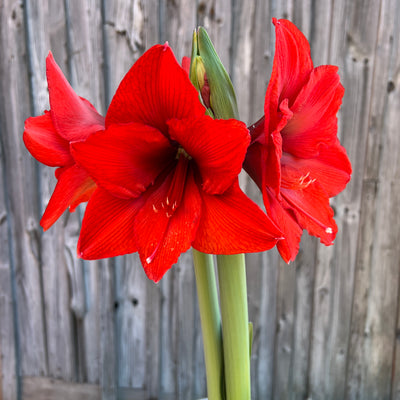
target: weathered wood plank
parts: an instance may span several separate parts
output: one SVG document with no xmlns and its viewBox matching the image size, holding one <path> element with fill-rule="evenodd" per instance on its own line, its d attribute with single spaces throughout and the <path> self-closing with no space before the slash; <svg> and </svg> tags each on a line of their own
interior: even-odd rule
<svg viewBox="0 0 400 400">
<path fill-rule="evenodd" d="M 373 78 L 374 96 L 371 109 L 365 172 L 364 179 L 376 181 L 375 201 L 378 206 L 375 211 L 375 219 L 372 225 L 374 240 L 370 261 L 366 266 L 369 270 L 370 285 L 364 336 L 364 354 L 368 355 L 368 362 L 364 361 L 365 380 L 362 389 L 363 395 L 374 399 L 390 397 L 393 368 L 392 363 L 396 331 L 396 321 L 394 317 L 397 313 L 399 284 L 399 266 L 400 254 L 397 241 L 400 236 L 398 207 L 400 194 L 398 188 L 400 173 L 399 150 L 400 144 L 397 126 L 399 122 L 398 110 L 399 102 L 399 91 L 396 85 L 392 91 L 390 83 L 396 79 L 400 66 L 400 46 L 393 47 L 393 37 L 399 34 L 398 20 L 400 12 L 397 2 L 382 2 L 376 50 L 376 66 Z"/>
<path fill-rule="evenodd" d="M 175 293 L 174 286 L 176 285 L 175 280 L 175 276 L 178 272 L 176 266 L 173 269 L 168 271 L 159 283 L 161 300 L 159 333 L 160 337 L 160 345 L 159 349 L 160 353 L 159 364 L 160 371 L 159 382 L 159 396 L 170 395 L 177 392 L 176 379 L 176 375 L 177 361 L 175 356 L 176 352 L 176 335 L 175 333 L 178 329 L 177 318 L 176 313 L 177 309 L 174 301 Z"/>
<path fill-rule="evenodd" d="M 159 2 L 160 22 L 160 38 L 161 42 L 168 41 L 171 46 L 178 61 L 180 63 L 183 56 L 190 56 L 192 37 L 193 30 L 196 26 L 196 8 L 194 2 L 187 0 L 176 0 L 172 1 Z"/>
<path fill-rule="evenodd" d="M 160 330 L 161 324 L 161 312 L 162 296 L 160 288 L 160 284 L 147 283 L 146 302 L 145 306 L 146 318 L 146 332 L 145 330 L 147 349 L 146 347 L 147 354 L 145 374 L 146 374 L 146 382 L 148 398 L 157 398 L 159 391 L 160 374 L 163 372 L 158 367 L 160 362 L 161 350 Z"/>
<path fill-rule="evenodd" d="M 388 136 L 393 140 L 398 140 L 398 134 L 397 129 L 399 116 L 398 111 L 400 107 L 400 41 L 399 24 L 394 24 L 393 45 L 394 51 L 391 60 L 388 76 L 387 93 L 388 91 L 388 104 L 390 107 L 386 115 L 386 120 L 385 127 L 388 131 Z M 391 400 L 400 399 L 400 306 L 397 302 L 397 324 L 395 332 L 394 352 L 393 356 L 392 367 Z M 392 213 L 389 217 L 388 223 L 385 227 L 386 231 L 390 227 L 394 227 L 394 232 L 398 231 L 399 223 L 392 220 L 392 216 L 398 214 L 398 206 L 400 203 L 398 190 L 399 186 L 400 172 L 398 168 L 400 162 L 399 159 L 393 161 L 394 153 L 388 161 L 396 163 L 392 165 L 385 164 L 390 168 L 396 166 L 392 174 L 391 189 L 395 192 L 390 200 Z M 394 272 L 395 264 L 400 265 L 400 258 L 399 251 L 392 255 L 394 259 L 391 268 Z M 398 244 L 392 241 L 396 239 L 394 235 L 391 237 L 392 251 L 398 248 Z M 396 3 L 395 10 L 395 17 L 397 20 L 400 11 L 398 2 Z M 395 142 L 390 142 L 390 148 L 397 145 Z M 400 237 L 400 234 L 397 233 L 397 238 Z M 394 315 L 388 317 L 393 319 Z M 388 8 L 386 12 L 391 12 Z M 397 149 L 397 158 L 399 153 Z"/>
<path fill-rule="evenodd" d="M 256 354 L 256 365 L 252 370 L 256 377 L 252 380 L 257 383 L 253 389 L 253 393 L 256 397 L 254 398 L 269 400 L 273 398 L 274 365 L 275 345 L 277 326 L 277 296 L 278 288 L 279 270 L 276 266 L 278 265 L 279 256 L 276 250 L 274 250 L 263 254 L 262 259 L 262 269 L 260 289 L 258 293 L 260 299 L 259 314 L 252 319 L 254 326 L 254 331 L 253 354 Z"/>
<path fill-rule="evenodd" d="M 57 399 L 68 400 L 101 400 L 101 392 L 99 386 L 79 383 L 81 384 L 67 382 L 46 377 L 25 377 L 23 383 L 24 390 L 23 393 L 22 400 L 53 400 Z"/>
<path fill-rule="evenodd" d="M 191 257 L 191 252 L 181 255 L 178 264 L 173 266 L 166 274 L 159 284 L 161 293 L 160 326 L 160 355 L 159 364 L 160 372 L 159 393 L 160 397 L 176 396 L 181 399 L 191 398 L 195 379 L 193 372 L 195 365 L 199 362 L 194 359 L 194 349 L 196 336 L 195 325 L 193 320 L 195 311 L 193 299 L 195 295 L 194 276 Z"/>
<path fill-rule="evenodd" d="M 177 266 L 179 276 L 177 288 L 177 295 L 176 302 L 178 321 L 178 326 L 176 331 L 178 348 L 177 349 L 177 381 L 178 391 L 182 400 L 192 398 L 194 398 L 194 383 L 197 378 L 194 374 L 194 367 L 198 362 L 195 358 L 196 354 L 195 349 L 196 336 L 199 332 L 199 326 L 194 322 L 195 314 L 195 308 L 196 290 L 194 272 L 192 260 L 192 253 L 189 251 L 180 256 L 179 264 Z M 206 394 L 204 388 L 201 394 L 201 398 Z"/>
<path fill-rule="evenodd" d="M 230 46 L 232 31 L 232 1 L 228 0 L 218 0 L 208 1 L 202 0 L 197 3 L 196 23 L 196 27 L 201 26 L 205 27 L 223 64 L 229 72 L 231 68 L 230 62 L 231 58 L 230 56 L 231 48 Z M 194 25 L 193 30 L 196 29 Z"/>
<path fill-rule="evenodd" d="M 77 400 L 101 400 L 101 388 L 97 385 L 82 383 L 75 383 L 44 377 L 26 377 L 24 380 L 24 391 L 22 400 Z M 146 391 L 142 390 L 122 387 L 119 393 L 118 400 L 146 400 L 148 399 Z"/>
<path fill-rule="evenodd" d="M 308 397 L 309 381 L 310 353 L 310 341 L 314 311 L 313 307 L 314 285 L 315 271 L 316 249 L 320 245 L 316 239 L 304 234 L 298 255 L 293 266 L 296 271 L 296 282 L 294 290 L 295 292 L 294 317 L 293 327 L 294 325 L 290 378 L 290 385 L 289 398 L 296 399 L 302 399 Z"/>
<path fill-rule="evenodd" d="M 70 310 L 69 285 L 64 256 L 64 240 L 62 223 L 60 222 L 53 226 L 51 230 L 41 233 L 41 263 L 42 273 L 44 277 L 42 285 L 42 293 L 45 312 L 45 327 L 44 331 L 48 361 L 48 372 L 49 376 L 71 380 L 75 377 L 75 367 L 72 324 Z M 26 3 L 28 17 L 26 23 L 27 30 L 29 34 L 29 58 L 31 74 L 33 112 L 37 115 L 42 114 L 44 110 L 49 108 L 48 92 L 47 88 L 45 59 L 50 49 L 50 40 L 51 34 L 49 27 L 53 25 L 51 17 L 49 2 Z M 39 214 L 42 214 L 46 207 L 55 185 L 54 170 L 38 165 L 41 201 Z M 57 19 L 60 15 L 54 14 Z"/>
<path fill-rule="evenodd" d="M 293 289 L 295 285 L 296 269 L 287 266 L 281 259 L 280 262 L 278 275 L 277 309 L 277 313 L 276 317 L 277 329 L 275 341 L 274 364 L 273 393 L 273 399 L 287 398 L 290 387 L 290 372 L 291 358 L 293 350 L 293 337 L 294 309 L 295 293 Z"/>
<path fill-rule="evenodd" d="M 353 180 L 343 196 L 338 197 L 333 203 L 336 211 L 336 219 L 339 229 L 335 246 L 323 252 L 319 249 L 318 254 L 317 274 L 315 282 L 314 312 L 315 318 L 313 327 L 310 384 L 311 396 L 318 398 L 333 398 L 338 395 L 341 399 L 345 397 L 347 355 L 352 314 L 351 303 L 354 281 L 355 249 L 358 238 L 358 216 L 361 194 L 358 182 L 362 173 L 365 144 L 364 128 L 367 120 L 371 90 L 370 64 L 365 62 L 366 57 L 373 61 L 373 46 L 371 41 L 375 40 L 377 25 L 376 21 L 368 27 L 368 36 L 364 35 L 364 21 L 377 13 L 379 9 L 378 2 L 371 3 L 362 18 L 356 3 L 339 3 L 333 6 L 331 17 L 331 27 L 328 58 L 329 63 L 339 64 L 343 85 L 348 88 L 344 98 L 339 120 L 340 136 L 349 153 L 350 160 L 356 160 L 358 164 L 353 164 Z M 352 37 L 357 38 L 357 45 L 352 42 Z M 329 270 L 325 275 L 321 270 L 325 268 Z"/>
<path fill-rule="evenodd" d="M 30 95 L 29 90 L 30 86 L 26 65 L 26 55 L 24 21 L 24 11 L 18 2 L 4 0 L 0 17 L 1 44 L 2 54 L 0 61 L 0 72 L 2 77 L 0 85 L 2 93 L 8 93 L 7 101 L 3 101 L 0 105 L 0 119 L 4 161 L 3 165 L 7 173 L 7 179 L 5 191 L 10 201 L 8 210 L 10 221 L 10 260 L 12 257 L 15 267 L 15 280 L 17 308 L 19 348 L 21 359 L 21 374 L 38 373 L 43 374 L 47 373 L 43 315 L 41 291 L 40 239 L 38 219 L 38 192 L 37 177 L 34 160 L 27 153 L 22 141 L 23 124 L 25 119 L 31 112 Z"/>
<path fill-rule="evenodd" d="M 99 329 L 100 333 L 99 342 L 99 381 L 102 391 L 102 400 L 116 400 L 118 397 L 118 382 L 117 378 L 118 366 L 118 361 L 116 355 L 116 351 L 117 347 L 115 331 L 115 300 L 114 265 L 113 260 L 103 260 L 96 263 L 96 267 L 100 269 L 99 278 L 99 296 L 97 300 L 99 303 L 99 316 L 100 322 Z"/>
<path fill-rule="evenodd" d="M 2 170 L 0 176 L 0 316 L 1 320 L 0 329 L 0 400 L 13 399 L 17 397 L 18 387 L 17 371 L 16 348 L 17 344 L 16 342 L 14 306 L 13 308 L 12 272 L 15 266 L 10 264 L 13 262 L 10 258 L 9 249 L 10 244 L 9 239 L 9 227 L 10 222 L 7 217 L 7 210 L 6 201 L 4 190 L 6 186 L 3 177 L 4 168 L 2 151 L 3 147 L 1 135 L 4 133 L 0 130 L 0 164 Z"/>
<path fill-rule="evenodd" d="M 248 89 L 250 85 L 252 60 L 252 34 L 250 21 L 252 20 L 255 10 L 255 2 L 241 3 L 237 1 L 234 8 L 232 18 L 232 24 L 236 28 L 232 30 L 231 41 L 231 54 L 230 65 L 232 81 L 237 93 L 237 101 L 241 120 L 245 121 L 249 124 L 250 104 L 251 93 Z"/>
<path fill-rule="evenodd" d="M 143 42 L 144 38 L 144 6 L 142 1 L 136 0 L 130 2 L 122 0 L 104 1 L 103 44 L 105 51 L 104 57 L 105 67 L 105 81 L 108 105 L 121 80 L 133 64 L 145 50 Z"/>
<path fill-rule="evenodd" d="M 76 314 L 76 328 L 75 343 L 77 355 L 78 371 L 78 380 L 90 383 L 98 383 L 100 380 L 101 362 L 101 348 L 100 344 L 101 330 L 101 301 L 102 291 L 100 275 L 102 271 L 97 262 L 82 262 L 80 266 L 83 276 L 83 288 L 76 293 L 81 294 L 83 305 L 85 306 L 83 315 Z M 76 254 L 71 252 L 71 262 L 77 258 L 72 258 Z M 76 241 L 73 246 L 69 246 L 70 249 L 76 249 Z M 79 271 L 78 265 L 75 270 Z"/>
<path fill-rule="evenodd" d="M 393 243 L 394 234 L 398 236 L 397 212 L 392 214 L 393 202 L 398 201 L 398 192 L 393 188 L 398 177 L 398 134 L 391 127 L 398 125 L 398 115 L 396 111 L 398 92 L 390 83 L 396 76 L 399 66 L 399 46 L 393 47 L 393 38 L 398 32 L 397 20 L 399 9 L 391 2 L 381 2 L 372 78 L 372 96 L 367 130 L 368 136 L 362 191 L 361 226 L 357 254 L 356 283 L 354 293 L 352 331 L 348 373 L 348 398 L 368 397 L 372 399 L 389 398 L 391 382 L 392 356 L 395 337 L 396 322 L 394 318 L 398 305 L 398 245 Z"/>
<path fill-rule="evenodd" d="M 70 69 L 69 77 L 72 85 L 79 95 L 88 99 L 96 108 L 100 114 L 104 115 L 105 111 L 103 64 L 103 44 L 101 6 L 101 0 L 87 0 L 78 2 L 69 0 L 66 0 L 66 21 L 68 29 L 67 38 L 68 64 Z"/>
<path fill-rule="evenodd" d="M 254 123 L 260 119 L 264 113 L 264 106 L 265 94 L 271 74 L 274 50 L 275 37 L 274 28 L 272 21 L 272 16 L 268 2 L 262 1 L 255 1 L 254 11 L 252 18 L 252 23 L 253 29 L 251 37 L 251 74 L 249 89 L 243 89 L 250 93 L 247 120 L 248 124 Z M 254 199 L 254 194 L 250 192 L 249 193 Z M 256 36 L 254 32 L 260 32 Z"/>
<path fill-rule="evenodd" d="M 118 355 L 118 384 L 121 386 L 145 389 L 147 381 L 146 370 L 147 348 L 148 348 L 146 332 L 146 303 L 147 285 L 151 284 L 146 277 L 137 254 L 117 259 L 115 272 L 116 278 L 116 313 L 117 333 Z"/>
</svg>

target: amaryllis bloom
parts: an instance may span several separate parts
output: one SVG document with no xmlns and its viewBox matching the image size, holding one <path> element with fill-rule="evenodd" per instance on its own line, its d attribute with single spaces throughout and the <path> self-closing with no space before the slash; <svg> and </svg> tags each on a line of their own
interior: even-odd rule
<svg viewBox="0 0 400 400">
<path fill-rule="evenodd" d="M 250 140 L 249 132 L 243 123 L 235 120 L 214 120 L 207 116 L 196 91 L 184 70 L 179 66 L 169 46 L 165 44 L 152 47 L 133 66 L 121 82 L 106 115 L 106 130 L 92 135 L 86 142 L 72 144 L 73 155 L 95 180 L 98 185 L 86 208 L 78 245 L 78 255 L 85 259 L 95 259 L 115 256 L 138 251 L 142 263 L 149 278 L 157 282 L 178 259 L 179 255 L 191 247 L 206 253 L 225 254 L 262 251 L 274 246 L 281 233 L 258 206 L 239 189 L 237 176 L 240 171 Z"/>
<path fill-rule="evenodd" d="M 276 44 L 272 75 L 266 92 L 264 110 L 265 116 L 250 128 L 252 138 L 244 166 L 247 171 L 262 190 L 265 205 L 267 212 L 282 231 L 285 239 L 278 242 L 277 246 L 281 255 L 286 262 L 294 260 L 299 248 L 299 244 L 303 229 L 316 236 L 326 245 L 332 244 L 337 232 L 333 211 L 329 205 L 329 199 L 343 190 L 350 179 L 351 166 L 344 148 L 340 144 L 337 137 L 337 114 L 344 92 L 338 75 L 336 66 L 326 65 L 314 68 L 310 55 L 310 47 L 304 35 L 290 21 L 273 19 L 276 29 Z"/>
<path fill-rule="evenodd" d="M 87 100 L 78 96 L 71 87 L 50 52 L 46 60 L 46 71 L 49 93 L 50 111 L 45 111 L 44 115 L 26 119 L 23 137 L 25 145 L 34 158 L 46 165 L 53 167 L 58 167 L 55 174 L 58 181 L 44 214 L 40 222 L 41 226 L 46 230 L 57 220 L 68 207 L 72 213 L 81 202 L 87 202 L 96 187 L 95 183 L 83 168 L 77 165 L 70 151 L 70 142 L 85 141 L 94 132 L 104 129 L 104 119 Z"/>
</svg>

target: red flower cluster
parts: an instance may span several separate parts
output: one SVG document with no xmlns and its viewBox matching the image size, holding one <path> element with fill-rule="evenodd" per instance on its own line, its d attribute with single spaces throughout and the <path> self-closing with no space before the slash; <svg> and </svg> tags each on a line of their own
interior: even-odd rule
<svg viewBox="0 0 400 400">
<path fill-rule="evenodd" d="M 333 217 L 333 211 L 329 205 L 329 199 L 343 190 L 350 179 L 351 166 L 344 148 L 340 145 L 337 135 L 337 114 L 344 92 L 335 66 L 327 65 L 314 68 L 310 55 L 309 45 L 303 34 L 290 21 L 273 19 L 276 29 L 276 44 L 272 75 L 266 92 L 264 110 L 265 116 L 250 128 L 252 140 L 243 166 L 262 191 L 267 212 L 283 232 L 285 239 L 278 242 L 277 247 L 283 259 L 287 262 L 294 260 L 297 254 L 303 229 L 307 229 L 310 234 L 319 237 L 322 243 L 331 245 L 337 233 L 337 227 Z"/>
<path fill-rule="evenodd" d="M 46 164 L 79 169 L 97 184 L 97 188 L 91 196 L 85 212 L 78 247 L 78 254 L 85 259 L 95 259 L 115 256 L 138 251 L 148 278 L 158 281 L 184 251 L 192 246 L 202 252 L 216 254 L 232 254 L 267 250 L 275 245 L 281 234 L 265 213 L 242 192 L 238 184 L 238 177 L 251 138 L 244 123 L 234 120 L 214 120 L 206 115 L 197 93 L 184 70 L 180 67 L 168 45 L 157 45 L 148 50 L 133 66 L 122 81 L 107 111 L 104 125 L 90 125 L 88 115 L 68 114 L 68 109 L 79 110 L 88 104 L 78 97 L 60 95 L 66 86 L 64 77 L 57 74 L 61 89 L 53 84 L 48 71 L 51 111 L 43 116 L 27 120 L 24 138 L 28 148 L 35 157 Z M 60 135 L 63 140 L 60 155 L 54 164 L 47 157 L 56 146 L 52 144 Z M 42 119 L 47 118 L 51 124 L 50 115 L 54 126 L 41 128 Z M 72 131 L 66 138 L 61 135 L 69 126 Z M 69 182 L 74 187 L 78 187 L 78 176 Z M 77 202 L 69 199 L 67 203 L 74 207 Z M 61 121 L 57 125 L 60 108 Z"/>
<path fill-rule="evenodd" d="M 154 46 L 137 61 L 121 82 L 104 118 L 100 116 L 89 102 L 75 94 L 50 54 L 47 59 L 47 74 L 51 109 L 42 116 L 26 119 L 24 141 L 31 154 L 45 165 L 56 166 L 57 185 L 41 221 L 43 228 L 47 230 L 68 207 L 73 211 L 79 203 L 89 200 L 84 217 L 78 245 L 78 255 L 86 259 L 96 259 L 138 252 L 148 277 L 157 282 L 185 250 L 192 246 L 202 252 L 214 254 L 233 254 L 268 250 L 278 242 L 278 248 L 285 261 L 293 260 L 297 254 L 300 237 L 304 228 L 327 244 L 332 242 L 337 230 L 328 199 L 343 189 L 350 178 L 351 168 L 345 152 L 338 142 L 336 116 L 344 90 L 340 84 L 336 66 L 313 67 L 307 41 L 294 25 L 284 20 L 274 21 L 277 33 L 276 48 L 272 77 L 265 97 L 265 116 L 249 130 L 242 122 L 235 120 L 215 120 L 206 115 L 197 92 L 167 44 Z M 263 191 L 266 214 L 242 192 L 238 184 L 238 175 L 245 160 L 245 168 Z"/>
</svg>

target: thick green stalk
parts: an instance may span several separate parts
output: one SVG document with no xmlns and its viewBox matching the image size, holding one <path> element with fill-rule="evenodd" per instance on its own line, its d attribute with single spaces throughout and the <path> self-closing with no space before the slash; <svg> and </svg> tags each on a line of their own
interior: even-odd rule
<svg viewBox="0 0 400 400">
<path fill-rule="evenodd" d="M 226 400 L 250 400 L 251 396 L 250 363 L 249 348 L 250 350 L 246 282 L 245 259 L 244 253 L 236 255 L 221 255 L 217 256 L 218 266 L 218 276 L 220 292 L 220 301 L 222 322 L 224 363 L 226 394 Z"/>
<path fill-rule="evenodd" d="M 199 306 L 203 340 L 203 345 L 205 360 L 207 383 L 208 400 L 224 400 L 224 385 L 223 364 L 222 343 L 221 320 L 219 309 L 218 297 L 215 274 L 212 255 L 202 253 L 193 249 L 193 257 Z"/>
</svg>

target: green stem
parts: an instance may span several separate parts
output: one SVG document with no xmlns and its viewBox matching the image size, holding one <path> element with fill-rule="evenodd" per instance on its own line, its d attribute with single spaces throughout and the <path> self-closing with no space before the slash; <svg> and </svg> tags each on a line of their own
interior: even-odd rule
<svg viewBox="0 0 400 400">
<path fill-rule="evenodd" d="M 219 309 L 218 297 L 215 274 L 212 255 L 202 253 L 193 249 L 193 257 L 199 306 L 202 331 L 206 371 L 207 383 L 208 400 L 223 400 L 223 361 L 222 348 L 221 321 Z"/>
<path fill-rule="evenodd" d="M 250 351 L 246 280 L 245 261 L 244 253 L 237 255 L 223 255 L 217 256 L 218 266 L 218 277 L 219 281 L 223 339 L 223 347 L 225 376 L 226 396 L 226 400 L 250 400 L 251 396 L 250 363 L 249 349 Z"/>
</svg>

